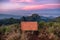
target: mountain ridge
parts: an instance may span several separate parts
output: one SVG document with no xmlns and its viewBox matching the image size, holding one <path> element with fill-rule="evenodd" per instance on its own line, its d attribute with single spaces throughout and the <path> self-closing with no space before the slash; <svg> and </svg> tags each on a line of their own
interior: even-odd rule
<svg viewBox="0 0 60 40">
<path fill-rule="evenodd" d="M 5 14 L 0 14 L 0 19 L 10 18 L 14 18 L 18 19 L 22 17 L 18 15 L 17 15 Z"/>
</svg>

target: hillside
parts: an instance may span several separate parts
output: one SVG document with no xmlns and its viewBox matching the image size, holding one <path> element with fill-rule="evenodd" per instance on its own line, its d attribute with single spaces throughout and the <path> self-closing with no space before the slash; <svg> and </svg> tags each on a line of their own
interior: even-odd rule
<svg viewBox="0 0 60 40">
<path fill-rule="evenodd" d="M 43 22 L 44 23 L 39 22 L 39 30 L 37 31 L 24 31 L 26 32 L 21 31 L 21 29 L 19 28 L 21 28 L 20 24 L 16 24 L 8 25 L 4 25 L 0 27 L 0 40 L 59 40 L 60 38 L 60 23 L 50 23 L 48 22 L 49 23 Z M 50 25 L 52 24 L 52 26 Z M 43 25 L 41 25 L 41 24 L 42 24 Z M 53 24 L 54 24 L 54 25 L 53 26 Z M 42 29 L 41 27 L 42 26 Z M 48 26 L 48 27 L 47 28 L 47 26 Z M 57 28 L 58 28 L 58 29 L 57 30 Z"/>
<path fill-rule="evenodd" d="M 54 22 L 60 22 L 60 16 L 58 17 L 57 17 L 51 20 Z"/>
<path fill-rule="evenodd" d="M 3 25 L 1 24 L 5 25 L 10 24 L 19 23 L 21 21 L 35 21 L 39 22 L 43 21 L 47 22 L 51 21 L 52 18 L 48 17 L 41 16 L 37 14 L 33 14 L 30 16 L 22 16 L 12 15 L 0 14 L 1 15 L 0 18 L 1 16 L 0 21 L 0 25 Z M 2 18 L 2 19 L 1 20 L 1 18 Z"/>
<path fill-rule="evenodd" d="M 33 14 L 30 16 L 23 16 L 19 19 L 13 18 L 4 19 L 0 19 L 0 38 L 1 36 L 0 40 L 60 40 L 60 17 L 52 18 L 51 20 L 51 17 L 48 17 L 40 16 L 37 14 Z M 21 29 L 21 24 L 20 26 L 21 21 L 33 21 L 31 22 L 36 21 L 38 22 L 38 30 L 36 31 L 27 31 L 23 32 Z M 6 15 L 5 14 L 5 16 L 6 16 Z"/>
<path fill-rule="evenodd" d="M 5 14 L 0 14 L 0 19 L 11 18 L 20 19 L 22 17 L 17 15 Z"/>
</svg>

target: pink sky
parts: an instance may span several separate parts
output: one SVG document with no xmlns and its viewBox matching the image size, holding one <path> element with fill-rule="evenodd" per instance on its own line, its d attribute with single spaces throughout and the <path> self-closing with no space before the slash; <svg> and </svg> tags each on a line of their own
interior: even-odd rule
<svg viewBox="0 0 60 40">
<path fill-rule="evenodd" d="M 4 11 L 9 10 L 13 10 L 17 9 L 24 10 L 30 10 L 43 9 L 47 9 L 45 8 L 50 9 L 59 8 L 60 6 L 60 4 L 49 4 L 37 5 L 26 5 L 24 6 L 17 3 L 8 3 L 10 4 L 4 3 L 6 4 L 2 4 L 0 7 L 0 10 Z"/>
<path fill-rule="evenodd" d="M 21 9 L 25 10 L 31 10 L 42 9 L 47 9 L 45 8 L 50 9 L 59 8 L 60 6 L 60 4 L 44 4 L 42 5 L 30 5 L 32 6 L 28 5 L 30 6 L 25 6 L 25 7 Z"/>
<path fill-rule="evenodd" d="M 27 3 L 31 2 L 34 2 L 34 0 L 10 0 L 10 2 L 29 2 Z"/>
<path fill-rule="evenodd" d="M 0 11 L 7 11 L 7 10 L 17 10 L 17 9 L 20 9 L 20 10 L 36 10 L 36 9 L 54 9 L 54 8 L 59 8 L 60 7 L 60 4 L 59 3 L 45 3 L 45 4 L 43 4 L 44 2 L 42 2 L 42 4 L 36 4 L 36 1 L 35 0 L 18 0 L 18 1 L 17 0 L 9 0 L 9 2 L 0 3 L 1 6 L 0 6 Z M 30 5 L 24 4 L 24 2 L 27 3 Z M 31 4 L 32 2 L 33 4 Z M 49 2 L 48 0 L 46 2 L 48 1 Z M 39 2 L 39 1 L 38 2 Z M 52 2 L 52 1 L 51 2 Z M 23 3 L 23 4 L 22 4 Z M 30 4 L 29 3 L 30 3 Z M 35 4 L 34 3 L 35 3 Z"/>
</svg>

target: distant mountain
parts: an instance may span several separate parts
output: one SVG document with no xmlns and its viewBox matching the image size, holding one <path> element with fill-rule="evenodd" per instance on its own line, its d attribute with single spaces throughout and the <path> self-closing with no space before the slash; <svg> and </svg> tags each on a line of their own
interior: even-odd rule
<svg viewBox="0 0 60 40">
<path fill-rule="evenodd" d="M 26 21 L 39 21 L 37 22 L 43 21 L 47 22 L 53 19 L 54 18 L 49 17 L 41 16 L 37 14 L 33 14 L 30 16 L 23 16 L 21 19 L 21 20 Z"/>
<path fill-rule="evenodd" d="M 40 16 L 36 14 L 35 15 L 34 17 L 33 13 L 31 18 L 31 16 L 24 16 L 26 20 L 32 20 L 35 16 L 37 16 L 36 20 L 38 21 L 42 20 L 47 21 L 52 19 L 56 17 L 48 16 L 50 17 Z M 7 14 L 0 14 L 0 19 L 2 19 L 9 18 L 7 19 L 12 18 L 19 19 L 23 17 L 18 15 L 13 15 L 9 14 L 11 15 Z"/>
<path fill-rule="evenodd" d="M 17 19 L 21 18 L 21 16 L 15 15 L 4 14 L 0 14 L 0 19 L 10 18 L 14 18 Z"/>
<path fill-rule="evenodd" d="M 5 14 L 0 14 L 0 19 L 11 18 L 20 19 L 22 16 L 17 15 Z M 50 16 L 48 17 L 37 15 L 39 14 L 36 14 L 34 15 L 39 17 L 40 16 L 41 19 L 52 19 L 56 17 Z M 30 16 L 25 16 L 26 18 L 30 18 Z M 34 16 L 33 13 L 32 16 Z"/>
<path fill-rule="evenodd" d="M 60 22 L 60 16 L 55 18 L 51 21 L 57 22 Z"/>
<path fill-rule="evenodd" d="M 24 16 L 12 15 L 4 14 L 0 14 L 0 25 L 4 24 L 5 25 L 13 24 L 16 23 L 20 23 L 22 21 L 35 21 L 39 22 L 43 21 L 48 22 L 52 20 L 53 19 L 55 18 L 49 17 L 41 16 L 37 14 L 33 14 L 30 16 Z"/>
</svg>

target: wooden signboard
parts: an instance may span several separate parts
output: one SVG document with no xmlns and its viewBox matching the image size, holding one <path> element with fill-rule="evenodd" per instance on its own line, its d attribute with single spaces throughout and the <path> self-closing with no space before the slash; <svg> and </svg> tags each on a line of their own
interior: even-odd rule
<svg viewBox="0 0 60 40">
<path fill-rule="evenodd" d="M 24 31 L 37 31 L 38 29 L 38 23 L 36 22 L 21 22 L 21 30 Z"/>
</svg>

